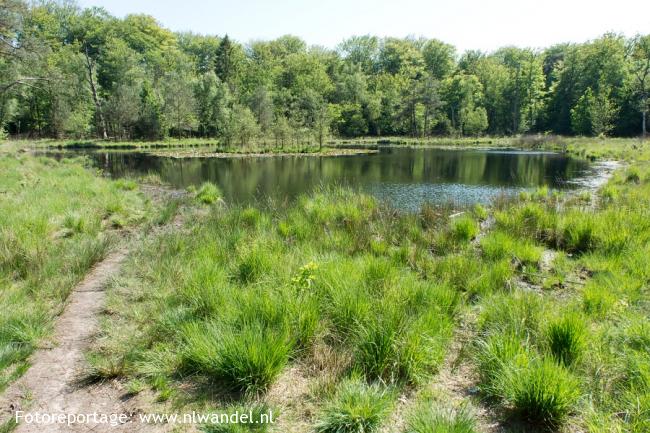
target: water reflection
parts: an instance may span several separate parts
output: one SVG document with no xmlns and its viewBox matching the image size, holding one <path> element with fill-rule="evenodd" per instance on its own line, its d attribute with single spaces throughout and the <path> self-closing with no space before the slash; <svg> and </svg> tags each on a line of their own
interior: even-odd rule
<svg viewBox="0 0 650 433">
<path fill-rule="evenodd" d="M 451 201 L 463 204 L 488 201 L 497 194 L 509 194 L 543 185 L 555 188 L 571 188 L 569 181 L 589 172 L 588 162 L 553 153 L 492 150 L 457 150 L 422 148 L 387 148 L 381 149 L 379 154 L 336 157 L 302 157 L 298 156 L 235 158 L 190 158 L 178 159 L 131 152 L 93 152 L 89 154 L 95 164 L 115 176 L 156 173 L 165 181 L 182 188 L 209 180 L 220 186 L 227 201 L 248 203 L 269 197 L 280 200 L 289 200 L 320 185 L 339 184 L 348 185 L 387 200 L 400 208 L 416 209 L 425 201 L 437 203 Z"/>
</svg>

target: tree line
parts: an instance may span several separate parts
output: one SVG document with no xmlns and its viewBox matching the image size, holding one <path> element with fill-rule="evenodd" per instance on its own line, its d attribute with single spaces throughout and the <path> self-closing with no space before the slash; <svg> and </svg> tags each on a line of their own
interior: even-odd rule
<svg viewBox="0 0 650 433">
<path fill-rule="evenodd" d="M 323 142 L 330 134 L 343 137 L 400 135 L 418 137 L 438 135 L 474 136 L 540 133 L 631 136 L 645 134 L 650 91 L 650 35 L 630 37 L 608 33 L 593 41 L 555 45 L 542 50 L 510 46 L 488 53 L 476 51 L 457 52 L 453 46 L 433 38 L 380 38 L 368 35 L 350 37 L 334 49 L 308 45 L 295 35 L 242 44 L 227 37 L 171 32 L 146 15 L 130 15 L 120 20 L 101 8 L 82 9 L 72 2 L 4 0 L 0 11 L 0 131 L 21 136 L 42 137 L 94 137 L 120 139 L 158 139 L 166 137 L 216 137 L 228 144 L 241 145 L 257 139 L 278 143 L 309 141 Z"/>
</svg>

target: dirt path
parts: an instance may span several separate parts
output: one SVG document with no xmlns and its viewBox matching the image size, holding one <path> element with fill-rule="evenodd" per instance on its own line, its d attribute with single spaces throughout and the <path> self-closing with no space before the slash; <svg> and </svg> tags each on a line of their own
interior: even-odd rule
<svg viewBox="0 0 650 433">
<path fill-rule="evenodd" d="M 149 392 L 143 392 L 137 395 L 130 395 L 119 381 L 92 383 L 84 382 L 89 370 L 85 356 L 99 331 L 99 319 L 105 306 L 106 288 L 111 279 L 118 275 L 128 253 L 128 248 L 121 247 L 112 252 L 103 260 L 95 265 L 69 295 L 65 309 L 55 322 L 51 346 L 38 349 L 30 358 L 31 366 L 24 375 L 8 387 L 0 397 L 0 431 L 7 427 L 21 410 L 25 414 L 93 414 L 121 417 L 107 422 L 88 422 L 71 425 L 52 423 L 48 424 L 20 422 L 12 431 L 16 433 L 67 432 L 117 432 L 156 433 L 172 431 L 172 426 L 165 424 L 141 423 L 140 413 L 166 413 L 164 404 L 156 403 L 153 395 Z M 158 186 L 141 185 L 141 191 L 159 203 L 182 197 L 184 193 Z M 155 228 L 149 235 L 156 235 L 165 230 L 179 230 L 184 222 L 178 211 L 171 222 Z"/>
<path fill-rule="evenodd" d="M 15 433 L 48 432 L 144 432 L 165 431 L 159 426 L 136 423 L 134 414 L 138 412 L 144 396 L 133 399 L 125 398 L 125 393 L 117 383 L 105 383 L 85 386 L 81 380 L 84 376 L 87 367 L 84 355 L 97 330 L 98 318 L 105 301 L 105 287 L 112 277 L 117 274 L 127 254 L 126 248 L 112 252 L 92 269 L 70 294 L 66 308 L 55 324 L 54 339 L 56 346 L 38 349 L 31 358 L 31 366 L 25 374 L 7 389 L 1 399 L 3 420 L 8 421 L 21 411 L 32 414 L 125 414 L 126 423 L 115 426 L 95 423 L 79 424 L 70 426 L 63 424 L 29 424 L 22 421 L 15 429 Z"/>
<path fill-rule="evenodd" d="M 89 370 L 85 356 L 99 332 L 99 321 L 106 302 L 106 288 L 111 279 L 118 275 L 129 251 L 125 246 L 112 252 L 103 260 L 95 265 L 85 277 L 71 292 L 64 311 L 55 321 L 51 347 L 41 347 L 30 358 L 31 366 L 23 376 L 6 389 L 0 400 L 0 431 L 4 431 L 21 412 L 24 417 L 12 431 L 16 433 L 101 432 L 114 432 L 158 433 L 172 431 L 173 425 L 141 422 L 140 414 L 162 414 L 168 412 L 164 403 L 156 403 L 153 394 L 149 391 L 130 396 L 120 381 L 108 381 L 97 383 L 84 382 Z M 154 185 L 142 185 L 140 190 L 158 204 L 182 197 L 185 193 Z M 62 422 L 38 423 L 25 422 L 27 416 L 36 414 L 59 415 L 91 415 L 85 421 L 70 425 Z M 167 230 L 179 230 L 182 225 L 182 218 L 177 210 L 173 219 L 166 224 L 156 227 L 148 235 L 155 236 Z M 124 239 L 129 243 L 137 239 Z"/>
</svg>

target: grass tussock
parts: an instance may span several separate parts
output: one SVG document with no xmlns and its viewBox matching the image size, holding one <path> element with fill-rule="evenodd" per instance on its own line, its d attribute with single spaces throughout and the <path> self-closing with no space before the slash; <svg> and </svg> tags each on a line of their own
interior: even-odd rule
<svg viewBox="0 0 650 433">
<path fill-rule="evenodd" d="M 390 393 L 375 385 L 367 385 L 358 381 L 351 381 L 341 384 L 334 398 L 325 405 L 314 430 L 319 433 L 371 433 L 377 431 L 389 413 L 392 399 Z"/>
<path fill-rule="evenodd" d="M 575 409 L 577 400 L 580 394 L 579 382 L 567 370 L 548 359 L 535 360 L 522 368 L 509 372 L 510 376 L 506 390 L 506 399 L 511 403 L 514 414 L 527 421 L 552 427 L 560 425 Z"/>
<path fill-rule="evenodd" d="M 465 407 L 461 407 L 456 410 L 452 410 L 443 408 L 441 402 L 425 401 L 420 403 L 409 413 L 405 433 L 477 433 L 476 422 L 470 411 Z"/>
<path fill-rule="evenodd" d="M 195 324 L 187 325 L 183 333 L 186 347 L 183 360 L 187 372 L 204 374 L 227 388 L 248 393 L 256 393 L 266 390 L 286 365 L 291 351 L 291 346 L 288 336 L 276 333 L 257 324 L 243 326 L 237 330 L 223 329 L 218 325 Z"/>
<path fill-rule="evenodd" d="M 568 366 L 572 365 L 580 360 L 584 352 L 586 344 L 586 329 L 584 323 L 584 319 L 576 314 L 568 314 L 553 321 L 548 325 L 547 334 L 548 342 L 550 350 L 557 362 L 563 365 Z"/>
<path fill-rule="evenodd" d="M 218 187 L 214 184 L 210 182 L 205 182 L 197 189 L 195 196 L 197 200 L 201 203 L 208 204 L 213 204 L 219 200 L 222 196 L 221 192 Z"/>
</svg>

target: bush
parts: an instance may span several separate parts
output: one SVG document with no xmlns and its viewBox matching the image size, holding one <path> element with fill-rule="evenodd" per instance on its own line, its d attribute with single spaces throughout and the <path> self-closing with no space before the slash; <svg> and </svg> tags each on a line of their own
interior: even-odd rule
<svg viewBox="0 0 650 433">
<path fill-rule="evenodd" d="M 200 187 L 196 193 L 196 199 L 200 202 L 206 204 L 212 204 L 221 198 L 221 192 L 217 186 L 210 182 L 204 182 Z"/>
<path fill-rule="evenodd" d="M 475 421 L 473 417 L 465 407 L 458 410 L 443 410 L 434 406 L 435 402 L 426 402 L 418 405 L 409 415 L 407 422 L 407 427 L 404 433 L 476 433 Z"/>
<path fill-rule="evenodd" d="M 531 363 L 525 367 L 513 370 L 510 374 L 506 393 L 516 415 L 527 421 L 553 427 L 561 425 L 574 408 L 579 396 L 579 385 L 576 379 L 563 367 L 548 359 L 542 359 Z"/>
<path fill-rule="evenodd" d="M 569 366 L 579 360 L 585 348 L 585 339 L 586 331 L 583 318 L 574 314 L 567 314 L 560 318 L 555 320 L 549 324 L 547 331 L 548 344 L 552 354 L 557 361 L 563 365 Z"/>
<path fill-rule="evenodd" d="M 366 385 L 358 381 L 351 381 L 343 383 L 335 397 L 325 408 L 314 430 L 319 433 L 370 433 L 377 430 L 388 413 L 390 409 L 392 396 L 377 385 Z"/>
</svg>

